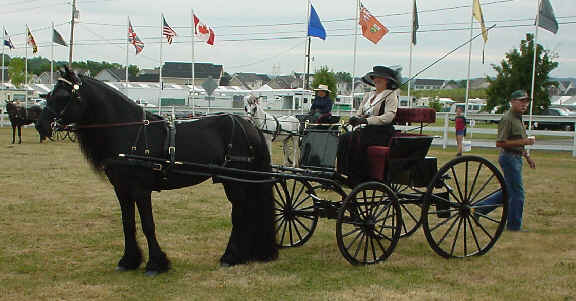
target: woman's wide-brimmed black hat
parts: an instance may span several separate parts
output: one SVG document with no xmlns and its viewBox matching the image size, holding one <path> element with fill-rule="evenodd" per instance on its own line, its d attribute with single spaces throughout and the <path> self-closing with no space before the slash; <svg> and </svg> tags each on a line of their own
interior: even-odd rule
<svg viewBox="0 0 576 301">
<path fill-rule="evenodd" d="M 368 72 L 365 76 L 362 77 L 362 81 L 367 84 L 371 86 L 375 86 L 372 77 L 381 77 L 390 80 L 388 89 L 395 89 L 399 88 L 400 84 L 398 76 L 398 72 L 388 67 L 382 66 L 374 66 L 372 72 Z"/>
</svg>

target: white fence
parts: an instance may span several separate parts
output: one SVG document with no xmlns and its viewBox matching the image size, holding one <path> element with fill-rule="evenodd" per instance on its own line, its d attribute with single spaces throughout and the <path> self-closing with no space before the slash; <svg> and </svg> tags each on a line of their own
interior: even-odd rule
<svg viewBox="0 0 576 301">
<path fill-rule="evenodd" d="M 530 130 L 527 134 L 536 136 L 536 143 L 528 148 L 538 150 L 570 151 L 575 158 L 576 156 L 576 131 L 558 131 Z M 425 127 L 425 132 L 437 132 L 442 134 L 432 142 L 435 145 L 441 145 L 444 149 L 448 146 L 456 146 L 456 140 L 447 138 L 449 133 L 455 133 L 454 127 L 449 126 L 450 117 L 455 115 L 447 112 L 439 112 L 436 119 L 443 119 L 443 126 L 429 126 Z M 474 134 L 482 134 L 497 135 L 497 129 L 493 128 L 486 128 L 474 127 L 469 125 L 467 129 L 467 140 L 471 140 L 473 147 L 482 147 L 495 148 L 495 141 L 488 139 L 474 139 Z M 213 113 L 217 112 L 234 113 L 245 113 L 242 109 L 237 108 L 211 107 L 194 107 L 173 109 L 177 112 L 204 113 L 209 112 Z M 556 122 L 569 123 L 573 124 L 573 129 L 576 128 L 576 116 L 569 117 L 553 116 L 533 116 L 532 122 Z M 495 114 L 469 114 L 466 118 L 470 121 L 474 120 L 478 125 L 483 122 L 494 121 L 498 121 L 503 116 Z M 269 110 L 269 114 L 284 116 L 306 113 L 301 110 Z M 8 118 L 6 114 L 0 114 L 0 126 L 10 126 Z M 555 137 L 560 138 L 556 141 L 548 139 L 537 139 L 542 136 Z M 166 114 L 171 112 L 172 108 L 163 107 L 161 113 Z M 399 129 L 414 129 L 415 125 L 410 126 L 395 126 Z M 349 112 L 333 112 L 335 115 L 348 116 Z M 523 120 L 528 123 L 529 117 L 524 115 Z M 572 139 L 561 138 L 560 137 L 569 137 Z"/>
</svg>

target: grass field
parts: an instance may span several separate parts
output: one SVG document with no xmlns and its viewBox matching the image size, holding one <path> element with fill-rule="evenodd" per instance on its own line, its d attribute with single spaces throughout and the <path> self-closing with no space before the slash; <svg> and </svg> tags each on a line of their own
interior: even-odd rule
<svg viewBox="0 0 576 301">
<path fill-rule="evenodd" d="M 311 240 L 301 247 L 281 250 L 279 260 L 270 263 L 244 265 L 231 268 L 220 268 L 218 261 L 224 250 L 230 230 L 230 207 L 221 186 L 208 182 L 190 188 L 153 194 L 157 233 L 161 245 L 172 261 L 173 270 L 154 278 L 145 276 L 142 269 L 130 272 L 118 272 L 114 270 L 123 250 L 120 210 L 112 188 L 102 176 L 93 173 L 81 154 L 76 144 L 51 142 L 40 144 L 33 128 L 24 129 L 23 145 L 10 145 L 10 128 L 0 128 L 0 271 L 0 300 L 463 300 L 576 300 L 576 235 L 574 229 L 576 221 L 576 159 L 566 152 L 533 152 L 538 169 L 524 171 L 527 199 L 524 222 L 528 233 L 504 232 L 495 247 L 485 256 L 460 260 L 446 260 L 435 254 L 428 245 L 421 230 L 400 242 L 395 251 L 386 262 L 374 266 L 356 267 L 349 264 L 341 255 L 336 244 L 334 221 L 323 219 Z M 453 157 L 454 148 L 444 152 L 438 147 L 430 151 L 443 164 Z M 492 149 L 474 149 L 474 153 L 496 163 L 498 154 Z M 142 248 L 146 251 L 145 239 L 140 232 L 139 239 Z"/>
</svg>

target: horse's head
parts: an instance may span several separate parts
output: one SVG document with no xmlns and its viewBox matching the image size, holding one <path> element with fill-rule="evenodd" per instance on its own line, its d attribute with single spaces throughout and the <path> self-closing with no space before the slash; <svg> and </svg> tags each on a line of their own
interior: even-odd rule
<svg viewBox="0 0 576 301">
<path fill-rule="evenodd" d="M 60 123 L 65 125 L 80 121 L 87 108 L 87 103 L 81 99 L 80 92 L 82 88 L 82 82 L 76 74 L 66 66 L 64 70 L 60 70 L 60 75 L 61 75 L 53 89 L 49 94 L 47 98 L 47 108 L 56 113 L 56 118 Z"/>
<path fill-rule="evenodd" d="M 244 97 L 245 103 L 244 109 L 247 114 L 252 117 L 255 117 L 258 110 L 258 97 L 254 95 L 250 95 L 246 97 Z"/>
</svg>

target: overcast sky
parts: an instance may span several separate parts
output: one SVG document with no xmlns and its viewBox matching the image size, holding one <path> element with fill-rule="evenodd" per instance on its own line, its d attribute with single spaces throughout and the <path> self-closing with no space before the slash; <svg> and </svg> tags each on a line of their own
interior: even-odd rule
<svg viewBox="0 0 576 301">
<path fill-rule="evenodd" d="M 191 34 L 191 9 L 206 24 L 213 27 L 217 38 L 213 47 L 197 41 L 195 48 L 196 62 L 208 62 L 222 65 L 227 73 L 237 72 L 280 73 L 303 72 L 304 64 L 307 0 L 247 0 L 243 1 L 223 0 L 199 1 L 170 0 L 156 1 L 116 0 L 76 0 L 81 19 L 75 31 L 74 59 L 126 63 L 126 23 L 129 16 L 136 32 L 145 44 L 143 52 L 135 56 L 133 46 L 129 48 L 129 64 L 135 64 L 143 68 L 151 68 L 160 65 L 160 15 L 163 11 L 167 21 L 179 34 L 172 45 L 163 44 L 163 60 L 190 62 L 192 57 Z M 520 41 L 526 34 L 535 32 L 533 24 L 538 0 L 481 0 L 486 26 L 497 25 L 490 31 L 485 53 L 485 63 L 482 64 L 482 37 L 473 41 L 471 76 L 478 77 L 495 74 L 490 64 L 498 64 L 511 49 L 519 47 Z M 417 0 L 420 26 L 413 58 L 413 73 L 422 69 L 444 54 L 468 40 L 472 0 Z M 399 65 L 403 67 L 403 75 L 408 76 L 410 30 L 412 0 L 363 0 L 362 3 L 391 31 L 376 45 L 359 35 L 358 39 L 356 75 L 364 74 L 375 65 Z M 25 27 L 27 23 L 40 47 L 38 55 L 50 59 L 50 23 L 54 22 L 58 31 L 69 41 L 71 4 L 63 0 L 3 0 L 2 21 L 17 48 L 10 55 L 24 56 Z M 312 38 L 311 51 L 313 57 L 312 70 L 324 65 L 335 71 L 353 72 L 355 0 L 313 0 L 313 4 L 327 32 L 327 40 Z M 556 35 L 545 30 L 539 29 L 539 43 L 556 53 L 559 67 L 551 74 L 556 77 L 576 77 L 576 6 L 573 0 L 549 0 L 553 6 L 558 22 L 562 23 Z M 467 75 L 468 49 L 467 45 L 422 74 L 420 78 L 465 79 Z M 68 49 L 58 45 L 55 49 L 55 60 L 68 60 Z M 474 34 L 480 33 L 476 21 Z"/>
</svg>

